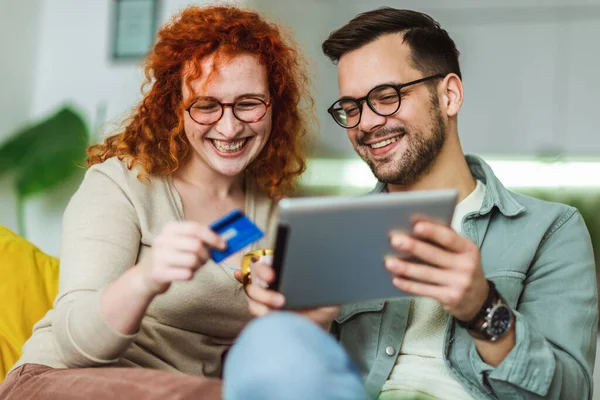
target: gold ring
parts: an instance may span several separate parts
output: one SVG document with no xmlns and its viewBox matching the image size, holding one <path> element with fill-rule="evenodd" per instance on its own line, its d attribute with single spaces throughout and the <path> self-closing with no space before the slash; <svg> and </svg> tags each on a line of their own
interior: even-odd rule
<svg viewBox="0 0 600 400">
<path fill-rule="evenodd" d="M 252 283 L 251 270 L 251 265 L 259 260 L 263 256 L 271 256 L 275 253 L 273 249 L 259 249 L 257 250 L 251 251 L 243 255 L 242 260 L 241 266 L 242 276 L 243 277 L 242 281 L 245 291 L 248 285 Z"/>
</svg>

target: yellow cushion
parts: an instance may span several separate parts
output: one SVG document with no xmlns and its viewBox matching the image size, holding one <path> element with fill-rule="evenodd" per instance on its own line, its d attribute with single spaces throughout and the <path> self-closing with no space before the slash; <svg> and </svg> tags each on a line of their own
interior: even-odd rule
<svg viewBox="0 0 600 400">
<path fill-rule="evenodd" d="M 0 226 L 0 382 L 2 382 L 7 372 L 20 357 L 23 344 L 31 335 L 33 326 L 50 309 L 58 291 L 59 260 L 44 253 L 28 241 L 4 227 Z"/>
</svg>

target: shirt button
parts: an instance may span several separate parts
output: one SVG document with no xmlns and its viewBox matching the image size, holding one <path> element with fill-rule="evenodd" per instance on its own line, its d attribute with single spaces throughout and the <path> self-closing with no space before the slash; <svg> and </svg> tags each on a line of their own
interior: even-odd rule
<svg viewBox="0 0 600 400">
<path fill-rule="evenodd" d="M 385 351 L 388 356 L 392 356 L 395 355 L 396 351 L 394 347 L 388 346 L 385 350 Z"/>
</svg>

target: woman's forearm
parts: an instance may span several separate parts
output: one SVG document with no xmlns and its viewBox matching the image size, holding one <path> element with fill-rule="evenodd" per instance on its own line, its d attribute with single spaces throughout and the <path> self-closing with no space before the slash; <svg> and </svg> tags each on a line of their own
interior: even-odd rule
<svg viewBox="0 0 600 400">
<path fill-rule="evenodd" d="M 134 266 L 113 282 L 103 291 L 100 301 L 100 312 L 110 326 L 123 335 L 130 335 L 136 333 L 139 329 L 143 318 L 149 305 L 157 294 L 147 290 L 142 281 L 141 270 L 141 266 Z"/>
</svg>

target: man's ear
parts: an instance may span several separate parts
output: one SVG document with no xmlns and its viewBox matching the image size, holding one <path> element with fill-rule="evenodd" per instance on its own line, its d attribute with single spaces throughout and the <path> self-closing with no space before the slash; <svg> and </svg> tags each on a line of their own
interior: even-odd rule
<svg viewBox="0 0 600 400">
<path fill-rule="evenodd" d="M 463 99 L 463 88 L 461 79 L 455 73 L 450 73 L 444 77 L 442 83 L 439 87 L 440 93 L 439 92 L 441 104 L 447 115 L 447 116 L 452 117 L 457 115 L 462 105 Z"/>
</svg>

